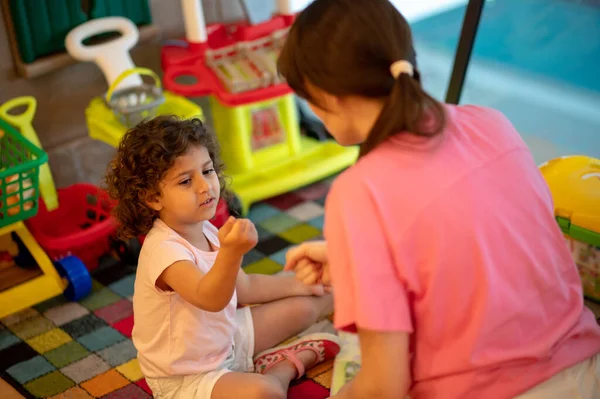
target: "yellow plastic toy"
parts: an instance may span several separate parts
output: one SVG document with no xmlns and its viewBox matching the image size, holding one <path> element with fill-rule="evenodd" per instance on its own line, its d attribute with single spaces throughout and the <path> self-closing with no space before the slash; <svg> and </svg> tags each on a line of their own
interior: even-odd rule
<svg viewBox="0 0 600 399">
<path fill-rule="evenodd" d="M 37 103 L 34 97 L 30 96 L 23 96 L 8 101 L 0 106 L 0 118 L 12 125 L 18 127 L 22 136 L 39 148 L 42 148 L 38 137 L 33 128 L 32 123 L 37 107 Z M 41 191 L 48 210 L 51 211 L 58 207 L 58 199 L 48 163 L 45 163 L 40 166 L 40 177 L 39 182 Z M 19 107 L 26 107 L 22 113 L 17 115 L 8 112 Z"/>
<path fill-rule="evenodd" d="M 540 170 L 548 184 L 553 196 L 556 218 L 568 242 L 579 270 L 583 285 L 584 294 L 591 299 L 600 301 L 600 160 L 585 156 L 567 156 L 551 160 L 540 166 Z"/>
<path fill-rule="evenodd" d="M 39 182 L 45 175 L 41 167 L 47 163 L 47 154 L 15 129 L 20 128 L 24 135 L 36 134 L 33 130 L 29 130 L 35 109 L 35 100 L 31 101 L 27 98 L 20 98 L 6 104 L 1 108 L 4 112 L 16 104 L 30 106 L 25 113 L 18 116 L 11 115 L 9 123 L 0 117 L 0 193 L 0 238 L 1 250 L 14 255 L 14 242 L 12 238 L 14 234 L 21 245 L 20 252 L 18 256 L 23 257 L 30 255 L 39 268 L 39 273 L 30 271 L 30 278 L 23 282 L 7 287 L 0 292 L 0 318 L 16 312 L 63 293 L 69 300 L 77 300 L 87 295 L 91 290 L 92 281 L 86 267 L 77 257 L 69 256 L 53 264 L 22 221 L 37 214 L 37 200 L 40 194 L 47 204 L 56 199 L 56 193 L 47 182 Z M 10 190 L 10 186 L 16 186 L 17 190 Z M 35 136 L 35 143 L 40 143 Z M 19 267 L 14 265 L 7 267 Z"/>
<path fill-rule="evenodd" d="M 110 100 L 117 86 L 126 78 L 134 74 L 147 75 L 155 77 L 155 84 L 160 85 L 160 79 L 150 70 L 146 68 L 133 68 L 122 72 L 120 76 L 111 84 L 107 92 L 106 99 L 102 97 L 96 97 L 91 101 L 86 110 L 86 120 L 89 134 L 91 138 L 102 141 L 116 148 L 128 128 L 106 103 Z M 156 110 L 147 110 L 145 114 L 139 115 L 145 117 L 150 117 L 156 115 L 175 115 L 185 119 L 195 117 L 203 119 L 203 114 L 201 108 L 197 105 L 184 97 L 173 94 L 167 91 L 163 91 L 164 101 L 158 106 Z"/>
</svg>

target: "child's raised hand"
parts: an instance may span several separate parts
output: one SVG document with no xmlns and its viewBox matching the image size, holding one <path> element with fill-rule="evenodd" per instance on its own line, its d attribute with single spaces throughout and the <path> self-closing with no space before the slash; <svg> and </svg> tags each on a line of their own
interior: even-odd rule
<svg viewBox="0 0 600 399">
<path fill-rule="evenodd" d="M 249 219 L 237 219 L 231 216 L 220 229 L 218 235 L 221 246 L 221 250 L 230 251 L 238 256 L 242 256 L 252 249 L 258 243 L 258 235 L 254 225 Z"/>
</svg>

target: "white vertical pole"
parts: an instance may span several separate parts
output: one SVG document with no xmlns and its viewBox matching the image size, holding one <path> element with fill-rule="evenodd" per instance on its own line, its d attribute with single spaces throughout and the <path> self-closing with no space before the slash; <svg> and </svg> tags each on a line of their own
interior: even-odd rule
<svg viewBox="0 0 600 399">
<path fill-rule="evenodd" d="M 292 9 L 291 0 L 277 0 L 277 8 L 280 15 L 292 15 L 293 13 Z"/>
<path fill-rule="evenodd" d="M 207 35 L 204 14 L 202 4 L 202 0 L 181 0 L 181 6 L 183 15 L 187 41 L 191 43 L 205 43 L 207 40 Z"/>
</svg>

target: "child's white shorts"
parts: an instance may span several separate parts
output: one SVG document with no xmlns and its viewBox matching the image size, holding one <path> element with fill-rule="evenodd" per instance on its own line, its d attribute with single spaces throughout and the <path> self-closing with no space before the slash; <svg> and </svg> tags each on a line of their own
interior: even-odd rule
<svg viewBox="0 0 600 399">
<path fill-rule="evenodd" d="M 254 348 L 254 330 L 251 312 L 249 307 L 245 307 L 236 310 L 236 328 L 232 352 L 220 368 L 203 374 L 195 375 L 167 377 L 165 378 L 145 378 L 154 395 L 154 399 L 210 399 L 213 388 L 219 378 L 225 374 L 231 372 L 254 372 L 253 356 Z"/>
</svg>

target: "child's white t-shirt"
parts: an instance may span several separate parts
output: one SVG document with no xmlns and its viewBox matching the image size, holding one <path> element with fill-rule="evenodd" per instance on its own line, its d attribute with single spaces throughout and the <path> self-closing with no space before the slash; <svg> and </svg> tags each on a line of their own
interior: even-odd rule
<svg viewBox="0 0 600 399">
<path fill-rule="evenodd" d="M 155 378 L 178 375 L 200 374 L 218 368 L 231 352 L 235 327 L 235 316 L 237 305 L 237 296 L 235 292 L 226 308 L 219 312 L 210 312 L 204 311 L 187 302 L 178 293 L 159 290 L 155 284 L 157 279 L 167 267 L 178 261 L 190 260 L 205 274 L 212 268 L 218 252 L 207 252 L 197 249 L 158 218 L 145 240 L 140 254 L 136 276 L 133 299 L 134 321 L 132 340 L 137 350 L 141 370 L 146 377 Z M 217 229 L 209 222 L 204 222 L 204 234 L 214 247 L 219 247 Z"/>
</svg>

